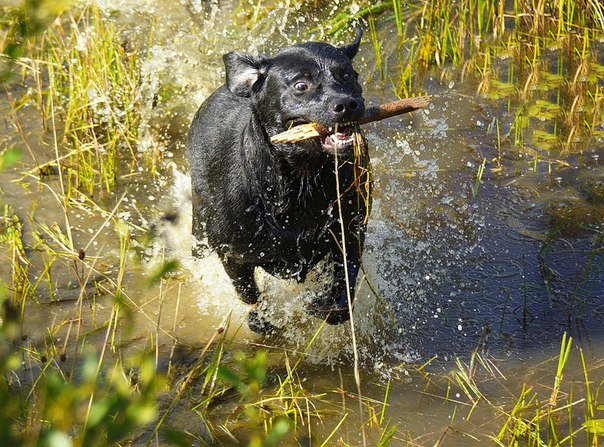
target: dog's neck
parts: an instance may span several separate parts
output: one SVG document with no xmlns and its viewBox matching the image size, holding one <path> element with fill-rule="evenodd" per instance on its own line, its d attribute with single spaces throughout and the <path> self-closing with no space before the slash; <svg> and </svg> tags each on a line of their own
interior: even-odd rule
<svg viewBox="0 0 604 447">
<path fill-rule="evenodd" d="M 242 154 L 249 182 L 251 195 L 258 198 L 261 205 L 267 213 L 277 219 L 287 216 L 292 209 L 299 213 L 300 209 L 307 209 L 311 215 L 318 211 L 316 205 L 325 201 L 325 194 L 323 190 L 323 180 L 331 181 L 324 178 L 327 165 L 331 166 L 333 159 L 319 149 L 314 151 L 298 150 L 287 146 L 278 147 L 270 143 L 269 134 L 272 130 L 265 128 L 257 117 L 252 116 L 249 124 L 244 131 Z M 257 141 L 258 135 L 262 135 L 262 141 Z"/>
</svg>

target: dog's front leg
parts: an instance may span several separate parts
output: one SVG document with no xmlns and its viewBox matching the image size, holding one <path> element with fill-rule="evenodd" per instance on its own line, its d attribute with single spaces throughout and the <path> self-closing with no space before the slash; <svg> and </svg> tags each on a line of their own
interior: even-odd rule
<svg viewBox="0 0 604 447">
<path fill-rule="evenodd" d="M 340 231 L 334 230 L 332 234 L 333 238 L 332 244 L 333 276 L 333 282 L 328 292 L 316 296 L 307 304 L 307 311 L 312 315 L 324 319 L 329 324 L 340 324 L 350 319 L 350 310 L 348 304 L 348 297 L 350 296 L 351 305 L 354 299 L 356 288 L 356 280 L 360 267 L 360 256 L 364 239 L 362 231 L 354 232 L 350 231 L 345 234 L 343 246 Z M 348 281 L 345 280 L 348 275 Z"/>
<path fill-rule="evenodd" d="M 254 304 L 258 301 L 260 294 L 254 279 L 254 266 L 250 264 L 243 264 L 235 261 L 231 258 L 225 255 L 221 260 L 224 268 L 231 280 L 235 289 L 237 292 L 240 299 L 247 304 Z"/>
<path fill-rule="evenodd" d="M 326 318 L 327 324 L 338 324 L 346 321 L 350 318 L 349 311 L 348 300 L 353 301 L 355 296 L 356 288 L 356 282 L 360 267 L 361 242 L 358 235 L 350 232 L 346 234 L 345 245 L 345 254 L 342 250 L 341 241 L 334 254 L 334 280 L 331 288 L 329 300 L 333 309 Z"/>
</svg>

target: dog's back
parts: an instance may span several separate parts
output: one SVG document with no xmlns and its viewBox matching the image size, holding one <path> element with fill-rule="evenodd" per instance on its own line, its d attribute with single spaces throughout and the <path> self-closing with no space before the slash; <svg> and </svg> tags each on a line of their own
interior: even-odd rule
<svg viewBox="0 0 604 447">
<path fill-rule="evenodd" d="M 209 228 L 213 229 L 212 236 L 218 231 L 227 238 L 221 244 L 228 244 L 234 233 L 230 228 L 235 223 L 243 224 L 241 218 L 246 196 L 249 192 L 246 183 L 241 151 L 242 149 L 238 136 L 243 134 L 243 130 L 251 115 L 250 99 L 233 95 L 224 85 L 211 95 L 202 105 L 194 117 L 188 137 L 188 154 L 190 163 L 192 190 L 194 205 L 194 234 L 200 230 L 201 223 L 206 223 Z M 217 241 L 217 237 L 212 237 L 213 242 Z"/>
</svg>

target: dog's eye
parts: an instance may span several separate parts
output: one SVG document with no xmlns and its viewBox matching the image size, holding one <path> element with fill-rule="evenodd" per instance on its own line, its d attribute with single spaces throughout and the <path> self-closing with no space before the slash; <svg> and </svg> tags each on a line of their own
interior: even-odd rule
<svg viewBox="0 0 604 447">
<path fill-rule="evenodd" d="M 349 73 L 344 73 L 342 77 L 342 79 L 344 82 L 348 82 L 350 80 L 351 76 Z"/>
<path fill-rule="evenodd" d="M 304 82 L 297 82 L 294 86 L 295 89 L 299 91 L 305 91 L 308 89 L 308 85 Z"/>
</svg>

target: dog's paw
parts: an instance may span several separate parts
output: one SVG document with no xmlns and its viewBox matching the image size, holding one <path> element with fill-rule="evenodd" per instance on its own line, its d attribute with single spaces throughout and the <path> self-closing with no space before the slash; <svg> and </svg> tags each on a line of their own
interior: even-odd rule
<svg viewBox="0 0 604 447">
<path fill-rule="evenodd" d="M 244 303 L 252 305 L 256 305 L 260 298 L 260 293 L 255 286 L 253 287 L 240 288 L 238 291 L 238 298 Z"/>
<path fill-rule="evenodd" d="M 337 307 L 323 307 L 307 305 L 305 309 L 308 314 L 321 319 L 325 320 L 327 324 L 332 325 L 337 325 L 345 322 L 350 319 L 350 313 L 348 307 L 343 308 Z"/>
<path fill-rule="evenodd" d="M 268 318 L 267 305 L 262 301 L 254 306 L 247 315 L 246 322 L 250 330 L 254 333 L 267 336 L 270 335 L 276 335 L 280 330 L 280 328 L 271 323 Z"/>
<path fill-rule="evenodd" d="M 336 300 L 332 297 L 322 294 L 314 296 L 306 302 L 305 309 L 308 314 L 324 320 L 331 325 L 335 325 L 343 323 L 350 319 L 350 313 L 347 301 L 340 300 Z"/>
</svg>

